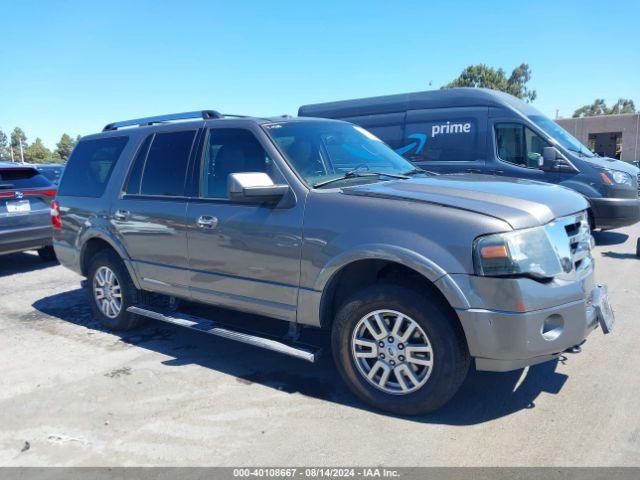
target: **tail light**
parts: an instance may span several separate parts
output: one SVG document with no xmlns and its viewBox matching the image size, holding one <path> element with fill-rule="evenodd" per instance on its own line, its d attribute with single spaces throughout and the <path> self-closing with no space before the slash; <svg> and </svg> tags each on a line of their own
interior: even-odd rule
<svg viewBox="0 0 640 480">
<path fill-rule="evenodd" d="M 57 193 L 57 189 L 39 189 L 37 190 L 24 191 L 25 196 L 26 195 L 42 195 L 51 197 L 55 197 Z"/>
<path fill-rule="evenodd" d="M 18 190 L 25 196 L 44 196 L 53 197 L 57 194 L 57 190 L 53 189 L 34 189 L 28 190 Z M 16 190 L 12 190 L 10 191 L 6 191 L 0 192 L 0 198 L 12 198 L 15 196 Z"/>
<path fill-rule="evenodd" d="M 58 201 L 55 200 L 51 202 L 50 215 L 51 213 L 51 221 L 53 228 L 57 229 L 61 229 L 62 225 L 60 209 Z"/>
</svg>

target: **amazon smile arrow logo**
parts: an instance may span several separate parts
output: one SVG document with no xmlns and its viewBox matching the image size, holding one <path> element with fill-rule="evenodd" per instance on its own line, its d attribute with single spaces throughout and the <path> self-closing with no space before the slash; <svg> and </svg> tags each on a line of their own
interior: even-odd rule
<svg viewBox="0 0 640 480">
<path fill-rule="evenodd" d="M 416 140 L 407 145 L 402 147 L 395 150 L 397 154 L 403 155 L 412 150 L 415 146 L 416 148 L 415 154 L 419 154 L 423 149 L 425 145 L 426 139 L 426 135 L 424 134 L 417 133 L 415 134 L 408 135 L 408 138 Z"/>
</svg>

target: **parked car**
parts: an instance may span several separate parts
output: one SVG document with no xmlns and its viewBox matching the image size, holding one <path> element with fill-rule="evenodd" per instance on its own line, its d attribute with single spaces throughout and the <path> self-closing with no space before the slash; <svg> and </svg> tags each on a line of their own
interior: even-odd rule
<svg viewBox="0 0 640 480">
<path fill-rule="evenodd" d="M 58 185 L 61 177 L 64 170 L 64 164 L 54 164 L 37 164 L 33 165 L 37 170 L 51 182 L 55 185 Z"/>
<path fill-rule="evenodd" d="M 34 168 L 14 163 L 8 163 L 0 162 L 0 254 L 11 253 L 28 250 L 36 250 L 41 258 L 46 261 L 55 260 L 55 255 L 52 245 L 52 230 L 50 220 L 50 203 L 56 193 L 55 186 Z"/>
<path fill-rule="evenodd" d="M 92 312 L 105 326 L 115 329 L 132 329 L 144 318 L 160 320 L 313 361 L 319 357 L 317 347 L 298 343 L 301 327 L 330 329 L 335 363 L 348 386 L 363 402 L 401 415 L 429 412 L 445 404 L 461 386 L 472 358 L 479 370 L 507 371 L 557 358 L 562 351 L 581 342 L 599 323 L 606 333 L 613 321 L 605 286 L 595 285 L 586 199 L 566 188 L 524 180 L 474 175 L 431 175 L 416 168 L 367 131 L 346 122 L 319 119 L 282 118 L 266 119 L 225 116 L 211 110 L 131 120 L 107 125 L 102 133 L 82 137 L 69 159 L 52 211 L 55 249 L 61 264 L 85 276 Z M 216 322 L 204 314 L 195 317 L 182 307 L 185 301 L 257 314 L 287 322 L 289 334 L 280 339 Z M 167 298 L 169 307 L 154 302 L 157 297 Z"/>
<path fill-rule="evenodd" d="M 453 173 L 468 172 L 534 180 L 562 185 L 578 192 L 588 199 L 591 227 L 604 230 L 622 227 L 640 221 L 639 169 L 630 163 L 597 156 L 560 126 L 530 105 L 511 95 L 498 91 L 476 88 L 455 88 L 302 106 L 299 110 L 299 116 L 322 117 L 345 120 L 359 125 L 369 130 L 417 166 L 439 173 Z"/>
</svg>

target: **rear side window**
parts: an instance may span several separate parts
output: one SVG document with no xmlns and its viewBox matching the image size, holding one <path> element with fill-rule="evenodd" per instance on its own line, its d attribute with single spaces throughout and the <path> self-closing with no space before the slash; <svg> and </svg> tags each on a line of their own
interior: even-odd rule
<svg viewBox="0 0 640 480">
<path fill-rule="evenodd" d="M 15 190 L 37 188 L 51 188 L 52 186 L 51 182 L 36 170 L 32 168 L 9 168 L 7 169 L 0 169 L 0 191 L 5 190 Z"/>
<path fill-rule="evenodd" d="M 196 130 L 182 131 L 156 134 L 149 149 L 144 167 L 141 183 L 140 193 L 144 195 L 165 196 L 185 196 L 185 180 L 188 162 L 196 132 Z"/>
<path fill-rule="evenodd" d="M 149 135 L 144 141 L 138 151 L 131 167 L 125 191 L 128 194 L 138 194 L 140 191 L 140 187 L 142 175 L 149 148 L 153 135 Z"/>
<path fill-rule="evenodd" d="M 71 196 L 100 197 L 104 192 L 113 170 L 128 140 L 128 137 L 108 137 L 92 140 L 81 140 L 74 149 L 67 163 L 58 192 L 61 196 Z"/>
</svg>

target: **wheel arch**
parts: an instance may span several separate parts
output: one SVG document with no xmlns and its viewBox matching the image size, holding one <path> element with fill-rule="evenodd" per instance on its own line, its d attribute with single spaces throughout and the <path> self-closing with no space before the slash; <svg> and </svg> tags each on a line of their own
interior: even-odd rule
<svg viewBox="0 0 640 480">
<path fill-rule="evenodd" d="M 379 246 L 375 252 L 367 249 L 367 253 L 358 255 L 352 252 L 343 255 L 325 268 L 319 278 L 318 291 L 322 292 L 319 304 L 319 325 L 323 328 L 330 328 L 337 309 L 346 298 L 357 290 L 379 281 L 391 281 L 411 288 L 419 292 L 423 291 L 435 299 L 452 314 L 461 328 L 460 320 L 453 306 L 468 303 L 461 289 L 443 288 L 438 280 L 444 277 L 450 278 L 442 268 L 432 261 L 416 253 L 400 248 L 382 250 Z"/>
<path fill-rule="evenodd" d="M 99 230 L 95 230 L 85 233 L 80 251 L 79 262 L 82 275 L 86 276 L 88 272 L 90 259 L 98 252 L 106 249 L 114 252 L 123 262 L 135 286 L 139 289 L 139 285 L 138 278 L 124 247 L 118 242 Z"/>
</svg>

